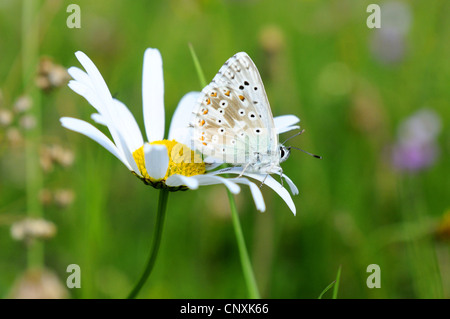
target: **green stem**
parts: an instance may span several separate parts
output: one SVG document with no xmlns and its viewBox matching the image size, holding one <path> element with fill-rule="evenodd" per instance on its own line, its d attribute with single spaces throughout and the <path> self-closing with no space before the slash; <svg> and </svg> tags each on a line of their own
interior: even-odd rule
<svg viewBox="0 0 450 319">
<path fill-rule="evenodd" d="M 245 244 L 245 242 L 238 215 L 235 202 L 231 192 L 227 190 L 230 206 L 232 214 L 233 225 L 236 236 L 239 252 L 241 263 L 246 284 L 248 291 L 249 297 L 253 299 L 259 299 L 260 296 L 251 264 Z M 207 85 L 202 69 L 193 47 L 190 43 L 189 47 L 194 63 L 200 82 L 201 86 L 204 87 Z"/>
<path fill-rule="evenodd" d="M 147 265 L 140 279 L 134 288 L 128 296 L 128 299 L 134 299 L 137 295 L 147 280 L 154 266 L 156 260 L 160 245 L 167 204 L 169 191 L 166 189 L 161 189 L 159 197 L 158 209 L 155 226 L 153 234 L 150 255 L 148 260 Z"/>
<path fill-rule="evenodd" d="M 38 28 L 33 23 L 36 17 L 37 6 L 40 2 L 33 0 L 24 0 L 22 6 L 22 32 L 21 36 L 22 46 L 22 68 L 23 90 L 28 93 L 32 100 L 32 107 L 27 113 L 34 118 L 36 123 L 34 128 L 29 128 L 26 133 L 25 146 L 26 163 L 25 164 L 27 183 L 26 182 L 27 213 L 28 217 L 37 218 L 42 218 L 43 214 L 43 209 L 38 197 L 38 193 L 42 188 L 42 175 L 39 165 L 39 146 L 41 142 L 41 107 L 40 95 L 36 87 L 32 83 L 34 74 L 38 61 Z M 28 268 L 42 267 L 44 262 L 44 247 L 42 242 L 35 241 L 30 244 L 27 253 L 27 260 Z M 26 91 L 31 87 L 30 92 Z"/>
<path fill-rule="evenodd" d="M 229 190 L 227 190 L 232 216 L 232 220 L 234 228 L 240 256 L 241 264 L 249 296 L 252 299 L 260 299 L 260 296 L 251 264 L 246 247 L 245 242 L 238 215 L 235 203 L 233 196 Z"/>
<path fill-rule="evenodd" d="M 193 59 L 194 65 L 196 69 L 198 77 L 199 77 L 200 85 L 204 88 L 207 84 L 204 74 L 199 61 L 193 47 L 191 43 L 189 43 L 189 48 Z"/>
</svg>

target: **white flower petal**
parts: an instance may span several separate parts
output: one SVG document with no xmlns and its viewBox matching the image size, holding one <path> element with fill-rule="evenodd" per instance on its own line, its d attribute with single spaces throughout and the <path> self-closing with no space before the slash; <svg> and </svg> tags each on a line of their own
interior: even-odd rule
<svg viewBox="0 0 450 319">
<path fill-rule="evenodd" d="M 288 184 L 290 188 L 292 194 L 294 195 L 298 195 L 299 193 L 299 191 L 295 184 L 292 181 L 287 175 L 283 174 L 282 175 L 282 179 L 283 177 Z"/>
<path fill-rule="evenodd" d="M 264 184 L 271 188 L 284 200 L 291 210 L 295 216 L 296 213 L 296 208 L 294 203 L 288 191 L 270 175 L 261 174 L 257 174 L 244 172 L 243 175 L 260 181 L 264 181 Z M 241 174 L 243 170 L 241 167 L 235 167 L 231 168 L 228 168 L 216 171 L 210 174 Z"/>
<path fill-rule="evenodd" d="M 77 119 L 68 117 L 64 117 L 60 119 L 62 126 L 68 129 L 82 134 L 90 138 L 98 143 L 110 152 L 120 160 L 128 169 L 132 170 L 130 165 L 123 155 L 111 141 L 108 137 L 92 125 L 84 121 Z"/>
<path fill-rule="evenodd" d="M 169 165 L 169 159 L 167 147 L 164 145 L 155 145 L 145 144 L 144 149 L 145 159 L 145 163 L 146 169 L 150 177 L 155 178 L 153 179 L 159 180 L 164 178 L 167 172 Z"/>
<path fill-rule="evenodd" d="M 199 182 L 193 177 L 188 177 L 181 175 L 176 174 L 168 177 L 166 181 L 166 185 L 174 187 L 183 185 L 186 186 L 191 189 L 197 189 L 199 185 Z"/>
<path fill-rule="evenodd" d="M 293 115 L 281 115 L 283 116 L 278 116 L 274 118 L 274 122 L 275 126 L 277 129 L 281 129 L 295 124 L 299 122 L 300 122 L 300 120 L 297 116 Z"/>
<path fill-rule="evenodd" d="M 110 92 L 101 74 L 93 62 L 89 58 L 87 55 L 80 51 L 77 51 L 75 54 L 77 58 L 82 65 L 86 71 L 91 83 L 93 90 L 102 104 L 99 111 L 101 114 L 104 112 L 109 115 L 110 111 L 108 108 L 108 106 L 112 105 L 112 97 Z M 88 85 L 88 83 L 84 83 L 82 84 Z"/>
<path fill-rule="evenodd" d="M 281 128 L 275 128 L 277 134 L 281 134 L 286 132 L 298 129 L 300 129 L 300 126 L 296 125 L 292 125 L 294 126 L 290 126 Z"/>
<path fill-rule="evenodd" d="M 258 210 L 262 212 L 265 212 L 266 208 L 263 196 L 261 192 L 259 187 L 254 183 L 250 181 L 245 178 L 236 178 L 232 181 L 241 184 L 245 184 L 249 186 L 257 209 Z"/>
<path fill-rule="evenodd" d="M 95 65 L 90 59 L 87 55 L 80 51 L 77 51 L 75 54 L 77 58 L 84 68 L 89 76 L 93 86 L 103 99 L 103 101 L 108 102 L 113 99 L 110 92 L 101 74 Z"/>
<path fill-rule="evenodd" d="M 98 113 L 94 113 L 92 114 L 91 115 L 91 119 L 95 121 L 98 124 L 105 126 L 107 126 L 106 120 L 105 120 L 103 116 Z"/>
<path fill-rule="evenodd" d="M 143 103 L 143 112 L 145 128 L 147 136 L 149 142 L 164 139 L 164 127 L 165 123 L 164 108 L 164 88 L 163 77 L 162 60 L 160 52 L 156 49 L 148 48 L 144 54 L 143 77 L 142 85 Z"/>
<path fill-rule="evenodd" d="M 69 88 L 73 90 L 73 91 L 81 96 L 83 96 L 88 102 L 90 104 L 100 113 L 102 112 L 102 104 L 92 90 L 92 88 L 81 82 L 76 81 L 74 80 L 70 80 L 68 84 Z"/>
<path fill-rule="evenodd" d="M 116 99 L 112 99 L 115 107 L 115 113 L 120 119 L 121 127 L 120 132 L 124 137 L 126 144 L 132 152 L 141 147 L 144 143 L 142 135 L 138 125 L 134 117 L 128 108 L 120 101 Z"/>
<path fill-rule="evenodd" d="M 121 134 L 117 134 L 116 136 L 117 136 L 115 141 L 118 148 L 118 149 L 122 151 L 124 155 L 131 167 L 133 171 L 139 175 L 140 176 L 141 175 L 139 169 L 135 160 L 133 156 L 133 153 L 126 145 L 126 142 Z M 125 147 L 122 147 L 122 145 L 125 145 Z"/>
<path fill-rule="evenodd" d="M 75 67 L 69 70 L 76 79 L 69 82 L 69 87 L 77 93 L 86 98 L 89 103 L 96 108 L 100 115 L 104 118 L 103 122 L 106 123 L 113 139 L 117 147 L 125 157 L 134 171 L 138 173 L 136 164 L 131 153 L 134 151 L 133 147 L 138 148 L 135 141 L 128 145 L 131 140 L 129 130 L 130 125 L 129 116 L 123 115 L 123 104 L 114 101 L 106 84 L 95 64 L 82 52 L 80 51 L 74 53 L 87 72 L 87 74 Z"/>
<path fill-rule="evenodd" d="M 67 70 L 69 74 L 74 80 L 83 84 L 87 86 L 92 86 L 92 82 L 90 79 L 88 74 L 79 68 L 74 66 L 72 66 Z"/>
<path fill-rule="evenodd" d="M 236 194 L 240 193 L 240 188 L 237 184 L 230 180 L 222 177 L 211 175 L 195 175 L 191 177 L 194 178 L 198 181 L 200 186 L 208 185 L 223 184 L 229 189 L 231 193 Z"/>
<path fill-rule="evenodd" d="M 192 134 L 189 124 L 194 107 L 198 99 L 200 92 L 189 92 L 183 96 L 178 105 L 173 115 L 170 127 L 168 136 L 169 140 L 175 139 L 175 140 L 186 145 L 192 149 L 192 142 L 191 138 Z"/>
<path fill-rule="evenodd" d="M 133 152 L 137 149 L 141 147 L 144 143 L 141 132 L 137 123 L 134 117 L 127 107 L 120 101 L 116 99 L 113 99 L 114 106 L 115 108 L 114 113 L 114 117 L 120 118 L 121 125 L 119 132 L 123 137 L 129 150 L 129 151 Z M 107 120 L 105 116 L 98 113 L 95 113 L 90 116 L 96 123 L 109 127 L 116 127 Z"/>
</svg>

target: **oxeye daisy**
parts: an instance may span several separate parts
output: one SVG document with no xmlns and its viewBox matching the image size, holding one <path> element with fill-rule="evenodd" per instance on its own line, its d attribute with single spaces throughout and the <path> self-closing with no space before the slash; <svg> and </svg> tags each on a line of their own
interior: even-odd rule
<svg viewBox="0 0 450 319">
<path fill-rule="evenodd" d="M 202 185 L 224 184 L 234 194 L 240 193 L 240 188 L 237 184 L 244 184 L 250 187 L 257 209 L 261 211 L 265 211 L 265 204 L 261 193 L 257 185 L 244 178 L 233 179 L 221 177 L 216 173 L 205 173 L 214 166 L 203 161 L 200 155 L 196 153 L 183 143 L 186 139 L 186 131 L 182 130 L 185 125 L 186 111 L 191 109 L 195 93 L 187 93 L 180 102 L 172 120 L 169 131 L 168 139 L 164 139 L 165 124 L 164 119 L 164 103 L 163 99 L 164 91 L 162 61 L 160 53 L 157 49 L 150 48 L 145 51 L 144 58 L 142 87 L 144 124 L 146 132 L 147 142 L 145 142 L 134 116 L 124 104 L 112 96 L 104 80 L 96 66 L 84 53 L 79 51 L 74 53 L 86 72 L 76 67 L 70 67 L 68 71 L 72 78 L 68 85 L 73 91 L 82 96 L 98 111 L 91 116 L 96 123 L 107 127 L 111 135 L 113 141 L 91 124 L 83 120 L 67 117 L 61 118 L 62 126 L 73 131 L 83 134 L 100 144 L 116 157 L 135 175 L 145 183 L 159 189 L 165 189 L 172 191 L 191 189 L 196 189 Z"/>
<path fill-rule="evenodd" d="M 249 186 L 258 211 L 265 211 L 265 204 L 258 186 L 245 178 L 225 178 L 217 175 L 224 174 L 240 174 L 239 169 L 211 171 L 218 164 L 205 163 L 200 155 L 189 148 L 191 133 L 188 128 L 188 119 L 199 93 L 193 92 L 186 94 L 181 100 L 173 116 L 168 135 L 168 139 L 164 139 L 164 104 L 163 99 L 164 91 L 161 55 L 157 49 L 148 48 L 144 55 L 143 77 L 142 86 L 144 123 L 148 142 L 145 142 L 134 116 L 124 104 L 112 96 L 100 72 L 87 55 L 79 51 L 74 54 L 87 72 L 72 66 L 68 71 L 72 78 L 68 85 L 72 90 L 85 98 L 97 111 L 91 116 L 95 122 L 108 128 L 114 143 L 109 138 L 93 125 L 83 120 L 66 117 L 61 118 L 62 126 L 85 135 L 98 143 L 112 153 L 135 175 L 145 183 L 156 188 L 165 188 L 170 191 L 196 189 L 202 185 L 224 184 L 234 195 L 240 192 L 238 184 L 244 184 Z M 282 197 L 295 215 L 296 209 L 291 197 L 284 187 L 272 177 L 244 172 L 245 175 L 265 183 Z M 300 120 L 292 114 L 274 118 L 276 129 L 279 134 L 299 128 L 296 124 Z M 299 192 L 290 179 L 283 175 L 294 195 Z"/>
<path fill-rule="evenodd" d="M 284 187 L 270 176 L 243 173 L 233 169 L 226 171 L 217 169 L 222 163 L 208 162 L 191 147 L 192 137 L 192 129 L 189 125 L 189 116 L 198 97 L 199 92 L 192 92 L 185 95 L 178 104 L 170 125 L 167 139 L 164 139 L 165 129 L 164 116 L 164 90 L 162 60 L 160 53 L 157 49 L 148 48 L 144 55 L 142 88 L 143 102 L 143 115 L 147 141 L 144 140 L 134 116 L 124 104 L 112 96 L 104 80 L 96 66 L 84 53 L 79 51 L 74 54 L 86 71 L 73 66 L 67 71 L 73 79 L 67 84 L 73 91 L 82 96 L 98 111 L 91 116 L 93 121 L 108 128 L 112 140 L 93 125 L 83 120 L 66 117 L 61 118 L 62 126 L 73 131 L 83 134 L 100 144 L 116 157 L 136 176 L 146 184 L 160 189 L 159 201 L 149 260 L 142 276 L 128 297 L 135 298 L 151 272 L 155 262 L 159 247 L 169 191 L 196 189 L 202 185 L 224 184 L 229 189 L 229 195 L 241 192 L 238 183 L 249 186 L 256 208 L 263 212 L 266 208 L 260 188 L 242 175 L 246 175 L 257 180 L 262 181 L 277 192 L 282 197 L 295 215 L 296 209 L 291 197 Z M 298 128 L 295 124 L 300 120 L 294 116 L 274 118 L 278 134 Z M 235 209 L 231 196 L 230 203 L 240 250 L 241 259 L 247 255 Z M 299 192 L 290 179 L 283 175 L 294 194 Z M 225 173 L 241 175 L 236 179 L 217 176 Z M 247 278 L 250 267 L 246 266 L 244 272 Z M 249 265 L 248 260 L 242 263 Z"/>
</svg>

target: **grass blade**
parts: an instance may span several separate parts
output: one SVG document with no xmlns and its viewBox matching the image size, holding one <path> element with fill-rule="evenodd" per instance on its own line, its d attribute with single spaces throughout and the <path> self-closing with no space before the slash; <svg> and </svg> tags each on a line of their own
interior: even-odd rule
<svg viewBox="0 0 450 319">
<path fill-rule="evenodd" d="M 335 280 L 329 284 L 322 292 L 319 296 L 318 299 L 322 299 L 323 295 L 336 283 L 336 280 Z"/>
<path fill-rule="evenodd" d="M 336 283 L 334 287 L 333 294 L 333 299 L 337 299 L 337 296 L 339 287 L 341 271 L 342 266 L 339 266 L 338 273 L 337 271 L 337 276 L 335 282 Z"/>
</svg>

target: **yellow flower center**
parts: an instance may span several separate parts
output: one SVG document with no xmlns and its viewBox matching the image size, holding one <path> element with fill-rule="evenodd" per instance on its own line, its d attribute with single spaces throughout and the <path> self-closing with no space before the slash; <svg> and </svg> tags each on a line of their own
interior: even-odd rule
<svg viewBox="0 0 450 319">
<path fill-rule="evenodd" d="M 182 175 L 187 177 L 202 174 L 206 172 L 204 163 L 200 154 L 193 151 L 185 145 L 174 140 L 170 141 L 167 140 L 155 141 L 149 144 L 154 145 L 165 145 L 167 149 L 169 158 L 169 163 L 165 178 L 157 180 L 149 175 L 145 165 L 144 146 L 141 147 L 132 153 L 140 172 L 142 175 L 141 179 L 147 184 L 149 184 L 157 188 L 162 188 L 169 187 L 165 185 L 165 180 L 170 176 L 176 174 Z M 153 165 L 150 162 L 149 165 Z"/>
</svg>

